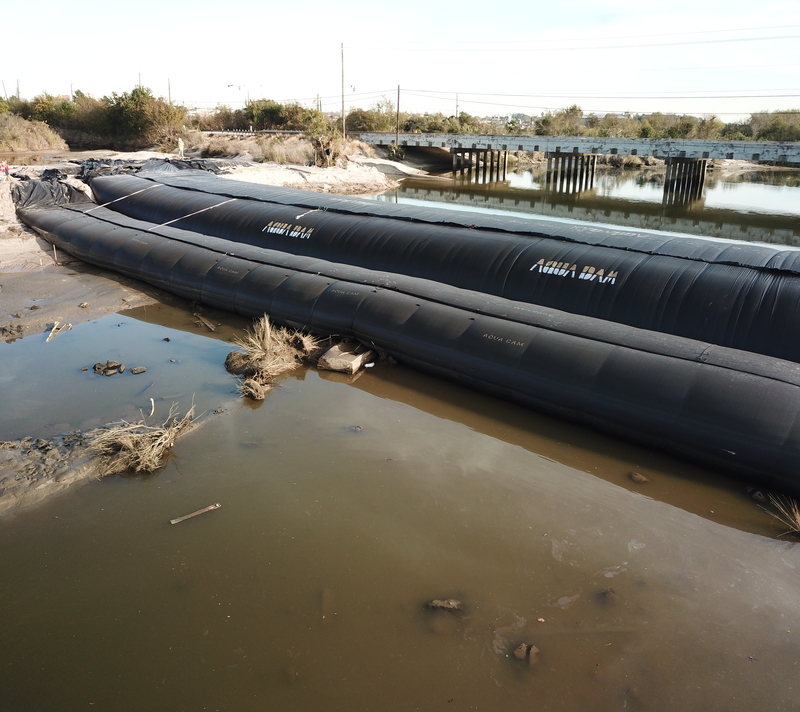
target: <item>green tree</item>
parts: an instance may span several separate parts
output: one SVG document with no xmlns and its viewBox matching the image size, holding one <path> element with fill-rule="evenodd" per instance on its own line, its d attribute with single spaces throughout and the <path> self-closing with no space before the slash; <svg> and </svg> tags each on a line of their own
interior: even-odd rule
<svg viewBox="0 0 800 712">
<path fill-rule="evenodd" d="M 485 129 L 484 122 L 478 118 L 466 112 L 459 112 L 457 119 L 457 128 L 455 133 L 482 133 Z"/>
<path fill-rule="evenodd" d="M 220 105 L 213 112 L 205 114 L 197 114 L 191 117 L 190 120 L 195 128 L 199 130 L 213 131 L 234 130 L 242 130 L 248 128 L 248 121 L 242 109 L 233 110 L 228 106 L 224 105 Z"/>
<path fill-rule="evenodd" d="M 131 90 L 120 95 L 114 93 L 109 97 L 103 97 L 102 101 L 107 107 L 109 124 L 112 131 L 124 141 L 142 143 L 149 124 L 148 111 L 148 105 L 155 100 L 151 90 L 140 85 Z"/>
<path fill-rule="evenodd" d="M 249 101 L 245 104 L 244 111 L 245 118 L 253 128 L 257 130 L 274 129 L 282 128 L 284 123 L 283 106 L 274 100 L 264 99 Z"/>
<path fill-rule="evenodd" d="M 752 128 L 749 122 L 733 122 L 725 124 L 721 132 L 720 137 L 724 140 L 752 140 Z"/>
<path fill-rule="evenodd" d="M 584 134 L 583 119 L 583 113 L 579 106 L 573 105 L 565 109 L 560 110 L 556 112 L 546 112 L 536 121 L 535 128 L 535 134 L 540 135 L 563 136 L 578 136 Z"/>
<path fill-rule="evenodd" d="M 756 140 L 781 141 L 800 141 L 800 110 L 790 110 L 767 113 L 752 114 L 750 121 Z"/>
<path fill-rule="evenodd" d="M 696 127 L 698 122 L 696 118 L 691 116 L 681 116 L 666 129 L 666 138 L 677 139 L 689 139 L 694 137 L 696 131 Z"/>
<path fill-rule="evenodd" d="M 715 115 L 706 115 L 697 122 L 694 133 L 694 138 L 710 140 L 718 139 L 721 135 L 724 125 Z"/>
<path fill-rule="evenodd" d="M 303 131 L 309 134 L 319 134 L 328 131 L 328 122 L 324 115 L 318 110 L 305 107 L 297 103 L 291 103 L 284 105 L 283 117 L 284 121 L 283 129 L 286 130 Z"/>
</svg>

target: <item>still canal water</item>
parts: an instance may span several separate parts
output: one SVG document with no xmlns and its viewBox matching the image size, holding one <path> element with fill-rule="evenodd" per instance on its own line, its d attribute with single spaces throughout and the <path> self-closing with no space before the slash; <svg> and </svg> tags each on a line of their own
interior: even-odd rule
<svg viewBox="0 0 800 712">
<path fill-rule="evenodd" d="M 505 182 L 488 183 L 443 177 L 406 179 L 398 189 L 379 198 L 389 202 L 434 202 L 459 209 L 513 212 L 531 216 L 567 220 L 588 221 L 635 229 L 648 229 L 717 238 L 796 246 L 800 248 L 800 171 L 783 169 L 772 171 L 748 171 L 736 174 L 722 174 L 720 168 L 710 171 L 703 198 L 684 205 L 663 205 L 664 172 L 651 169 L 616 171 L 598 169 L 592 189 L 579 193 L 562 193 L 546 189 L 545 172 L 542 168 L 510 174 Z"/>
<path fill-rule="evenodd" d="M 800 695 L 800 549 L 781 536 L 782 527 L 744 493 L 742 484 L 710 471 L 557 421 L 397 365 L 378 363 L 355 379 L 303 368 L 287 376 L 261 406 L 240 400 L 222 362 L 244 321 L 220 311 L 205 314 L 222 328 L 212 335 L 194 324 L 189 306 L 173 301 L 80 324 L 48 343 L 39 335 L 0 345 L 0 439 L 48 435 L 147 413 L 153 396 L 159 419 L 173 402 L 205 412 L 202 425 L 180 440 L 166 468 L 150 476 L 93 481 L 0 521 L 0 710 L 349 710 L 796 710 Z M 146 375 L 105 378 L 79 369 L 107 357 L 148 366 Z M 459 598 L 465 609 L 457 615 L 426 611 L 426 600 Z M 168 520 L 216 502 L 221 509 L 172 527 Z M 540 650 L 535 666 L 512 655 L 521 642 Z M 635 470 L 650 480 L 638 485 L 628 477 Z"/>
</svg>

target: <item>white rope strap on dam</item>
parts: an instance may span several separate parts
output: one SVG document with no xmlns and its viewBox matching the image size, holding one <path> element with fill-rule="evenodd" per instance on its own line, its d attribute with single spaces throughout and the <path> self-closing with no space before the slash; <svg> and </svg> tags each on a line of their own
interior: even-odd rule
<svg viewBox="0 0 800 712">
<path fill-rule="evenodd" d="M 84 212 L 89 213 L 97 209 L 102 208 L 135 195 L 158 187 L 163 187 L 163 184 L 156 184 L 142 189 L 138 190 L 126 195 L 105 203 L 97 205 L 94 207 Z"/>
<path fill-rule="evenodd" d="M 235 197 L 215 205 L 207 207 L 180 217 L 161 224 L 150 227 L 147 231 L 151 231 L 171 224 L 178 221 L 218 207 L 237 200 Z"/>
</svg>

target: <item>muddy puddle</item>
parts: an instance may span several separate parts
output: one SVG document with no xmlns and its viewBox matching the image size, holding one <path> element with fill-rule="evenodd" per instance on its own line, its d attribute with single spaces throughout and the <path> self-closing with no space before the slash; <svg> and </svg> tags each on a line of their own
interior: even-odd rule
<svg viewBox="0 0 800 712">
<path fill-rule="evenodd" d="M 202 425 L 181 439 L 166 467 L 149 477 L 116 477 L 85 484 L 0 520 L 0 682 L 2 710 L 466 710 L 470 709 L 711 710 L 797 709 L 800 645 L 800 549 L 779 536 L 782 528 L 744 494 L 742 484 L 665 456 L 630 446 L 397 366 L 378 364 L 356 379 L 300 368 L 256 407 L 236 399 L 235 381 L 223 368 L 229 338 L 245 323 L 229 315 L 206 313 L 219 331 L 195 325 L 191 310 L 160 304 L 82 324 L 46 343 L 43 335 L 0 344 L 0 439 L 51 434 L 141 415 L 153 398 L 159 416 L 174 402 L 209 413 Z M 140 375 L 97 376 L 80 368 L 109 358 L 148 368 Z M 432 599 L 459 599 L 461 611 L 432 611 L 424 605 Z M 215 503 L 222 507 L 174 526 L 168 521 Z M 521 643 L 539 648 L 535 662 L 513 655 Z M 628 478 L 634 469 L 649 478 L 644 484 Z"/>
</svg>

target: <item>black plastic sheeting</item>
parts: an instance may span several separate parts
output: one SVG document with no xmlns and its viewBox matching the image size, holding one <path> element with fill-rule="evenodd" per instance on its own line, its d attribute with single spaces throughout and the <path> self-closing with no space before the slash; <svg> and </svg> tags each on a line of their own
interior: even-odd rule
<svg viewBox="0 0 800 712">
<path fill-rule="evenodd" d="M 91 159 L 80 161 L 80 167 L 79 178 L 88 182 L 94 177 L 125 174 L 136 174 L 140 172 L 146 172 L 152 175 L 160 175 L 185 171 L 198 171 L 216 174 L 220 173 L 221 169 L 216 163 L 203 159 L 172 159 L 152 158 L 145 161 L 110 159 Z"/>
<path fill-rule="evenodd" d="M 90 197 L 82 191 L 68 184 L 59 181 L 54 178 L 53 180 L 38 181 L 30 180 L 14 184 L 12 188 L 12 198 L 18 210 L 27 207 L 37 206 L 41 207 L 74 204 L 94 204 Z"/>
<path fill-rule="evenodd" d="M 253 317 L 267 312 L 277 322 L 322 333 L 344 334 L 383 348 L 403 362 L 481 390 L 736 474 L 782 491 L 800 494 L 797 464 L 800 453 L 800 366 L 791 362 L 498 297 L 427 279 L 247 245 L 190 231 L 138 221 L 102 207 L 66 206 L 20 209 L 19 216 L 61 248 L 92 263 L 124 273 L 191 299 Z"/>
<path fill-rule="evenodd" d="M 121 176 L 95 179 L 91 185 L 99 202 L 130 217 L 298 255 L 412 276 L 517 301 L 800 362 L 800 250 L 760 245 L 546 221 L 482 215 L 431 208 L 421 208 L 238 183 L 200 174 L 163 176 Z"/>
</svg>

